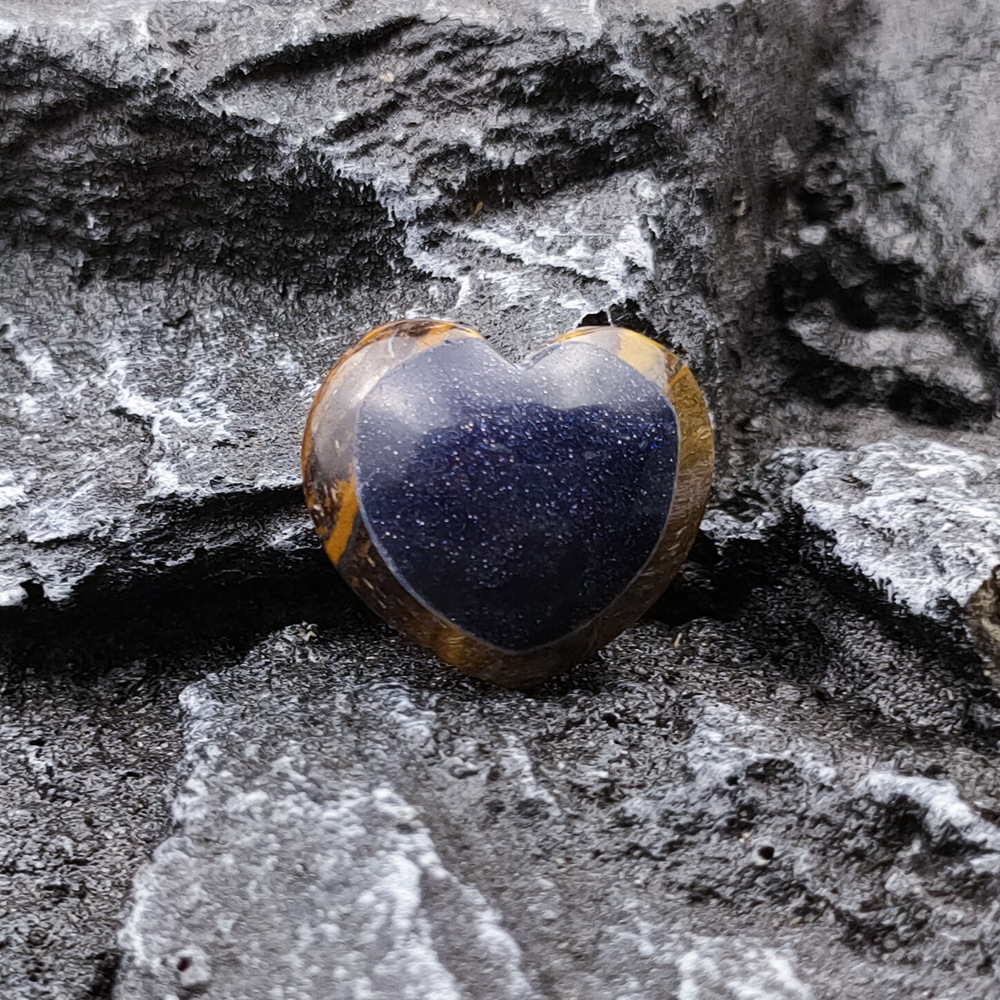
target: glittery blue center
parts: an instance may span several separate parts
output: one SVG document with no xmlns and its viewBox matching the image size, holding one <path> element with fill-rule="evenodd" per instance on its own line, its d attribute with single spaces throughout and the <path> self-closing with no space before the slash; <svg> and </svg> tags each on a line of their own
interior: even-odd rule
<svg viewBox="0 0 1000 1000">
<path fill-rule="evenodd" d="M 416 598 L 467 632 L 506 650 L 528 650 L 562 637 L 591 620 L 625 589 L 653 551 L 667 520 L 675 481 L 678 445 L 676 415 L 663 393 L 626 363 L 587 343 L 556 344 L 523 367 L 510 365 L 481 340 L 467 340 L 435 346 L 393 369 L 372 389 L 359 410 L 356 469 L 361 512 L 381 556 Z"/>
</svg>

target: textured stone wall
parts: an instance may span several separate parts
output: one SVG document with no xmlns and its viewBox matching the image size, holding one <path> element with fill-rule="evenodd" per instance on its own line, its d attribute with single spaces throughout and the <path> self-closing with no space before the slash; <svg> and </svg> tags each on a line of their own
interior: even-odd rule
<svg viewBox="0 0 1000 1000">
<path fill-rule="evenodd" d="M 683 7 L 668 0 L 545 3 L 142 0 L 7 0 L 0 25 L 0 704 L 0 975 L 11 997 L 829 997 L 996 998 L 1000 784 L 995 777 L 1000 663 L 1000 283 L 1000 121 L 995 110 L 1000 11 L 994 3 L 779 0 Z M 551 688 L 532 696 L 490 690 L 442 670 L 361 612 L 324 562 L 299 496 L 298 448 L 308 404 L 331 363 L 359 334 L 388 319 L 428 313 L 473 325 L 509 358 L 582 323 L 619 323 L 653 335 L 683 355 L 707 391 L 721 456 L 713 499 L 690 563 L 648 620 Z"/>
</svg>

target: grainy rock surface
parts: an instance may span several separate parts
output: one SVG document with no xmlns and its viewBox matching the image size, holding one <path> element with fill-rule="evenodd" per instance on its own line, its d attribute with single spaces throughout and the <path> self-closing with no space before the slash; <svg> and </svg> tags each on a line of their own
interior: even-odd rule
<svg viewBox="0 0 1000 1000">
<path fill-rule="evenodd" d="M 9 0 L 0 13 L 0 652 L 3 669 L 0 860 L 0 968 L 6 997 L 59 998 L 284 996 L 879 997 L 996 1000 L 1000 704 L 989 682 L 1000 659 L 997 515 L 1000 199 L 995 102 L 1000 15 L 992 2 L 767 0 L 682 7 L 668 0 L 492 4 L 427 0 L 137 0 Z M 512 358 L 581 323 L 616 322 L 651 333 L 684 354 L 707 391 L 720 446 L 715 495 L 692 560 L 649 621 L 536 697 L 488 690 L 438 669 L 361 613 L 321 559 L 299 497 L 297 451 L 308 402 L 336 355 L 374 324 L 421 313 L 473 324 Z"/>
<path fill-rule="evenodd" d="M 1000 867 L 1000 830 L 991 819 L 997 800 L 989 754 L 917 741 L 877 717 L 830 707 L 775 672 L 767 653 L 739 639 L 739 629 L 700 621 L 679 630 L 649 623 L 617 641 L 590 667 L 534 696 L 498 691 L 447 675 L 380 627 L 290 628 L 252 652 L 244 663 L 184 690 L 188 776 L 174 804 L 175 829 L 138 880 L 122 941 L 125 957 L 116 997 L 149 999 L 203 990 L 210 996 L 664 997 L 669 996 L 831 998 L 858 996 L 962 998 L 995 992 L 995 911 Z M 888 712 L 947 726 L 941 708 L 907 704 L 912 691 L 890 692 L 879 679 Z M 864 657 L 864 633 L 838 643 L 843 654 Z M 935 684 L 953 683 L 941 664 L 925 662 Z"/>
<path fill-rule="evenodd" d="M 97 572 L 125 577 L 183 563 L 203 548 L 235 560 L 234 548 L 283 553 L 303 541 L 275 506 L 294 511 L 296 448 L 309 400 L 334 358 L 363 331 L 395 315 L 450 313 L 483 330 L 501 350 L 514 355 L 590 319 L 605 317 L 656 332 L 689 353 L 723 418 L 768 374 L 733 380 L 768 272 L 758 248 L 773 227 L 771 147 L 815 143 L 813 53 L 845 29 L 790 2 L 743 9 L 709 8 L 687 18 L 674 8 L 622 11 L 579 3 L 547 10 L 518 4 L 501 13 L 474 3 L 442 9 L 414 1 L 330 7 L 311 3 L 96 5 L 67 16 L 60 5 L 23 4 L 0 23 L 5 36 L 2 324 L 8 468 L 4 473 L 0 595 L 10 605 L 33 593 L 64 601 Z M 229 538 L 211 513 L 218 497 L 263 515 L 268 525 L 251 540 Z M 772 75 L 777 60 L 787 64 L 791 82 Z M 177 513 L 195 527 L 178 533 Z"/>
<path fill-rule="evenodd" d="M 108 995 L 118 963 L 116 939 L 119 913 L 128 896 L 131 876 L 160 840 L 169 812 L 168 788 L 176 780 L 179 751 L 177 692 L 183 680 L 168 682 L 157 690 L 140 666 L 131 665 L 81 683 L 63 674 L 22 682 L 18 697 L 7 698 L 0 714 L 0 738 L 3 748 L 0 776 L 0 975 L 6 997 L 75 997 Z"/>
<path fill-rule="evenodd" d="M 1000 455 L 974 452 L 926 440 L 899 437 L 853 450 L 813 452 L 807 459 L 813 467 L 791 488 L 790 495 L 807 528 L 815 528 L 832 547 L 830 554 L 847 568 L 871 582 L 893 603 L 912 616 L 969 628 L 973 641 L 979 641 L 991 672 L 1000 670 L 1000 647 L 994 646 L 993 635 L 1000 626 L 1000 609 L 996 604 L 997 578 L 1000 573 Z"/>
</svg>

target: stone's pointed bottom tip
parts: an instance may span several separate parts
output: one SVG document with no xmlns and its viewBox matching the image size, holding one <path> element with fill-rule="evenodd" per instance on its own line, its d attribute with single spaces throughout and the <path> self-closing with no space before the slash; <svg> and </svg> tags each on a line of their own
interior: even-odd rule
<svg viewBox="0 0 1000 1000">
<path fill-rule="evenodd" d="M 307 503 L 329 556 L 352 589 L 388 623 L 466 673 L 509 687 L 532 686 L 594 653 L 646 610 L 673 578 L 692 543 L 706 503 L 714 459 L 711 426 L 702 394 L 688 369 L 659 343 L 623 327 L 589 327 L 569 332 L 514 366 L 499 356 L 477 332 L 449 321 L 422 317 L 386 324 L 368 333 L 335 364 L 313 403 L 304 437 L 302 462 Z"/>
</svg>

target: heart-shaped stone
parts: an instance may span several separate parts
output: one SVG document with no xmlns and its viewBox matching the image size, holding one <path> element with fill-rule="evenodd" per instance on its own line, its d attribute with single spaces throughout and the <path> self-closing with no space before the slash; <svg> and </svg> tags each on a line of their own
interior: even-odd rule
<svg viewBox="0 0 1000 1000">
<path fill-rule="evenodd" d="M 701 517 L 711 477 L 712 437 L 702 397 L 686 367 L 662 347 L 637 333 L 618 328 L 589 328 L 566 335 L 517 366 L 505 361 L 476 332 L 441 321 L 413 319 L 374 330 L 336 364 L 313 403 L 303 447 L 303 472 L 307 501 L 329 556 L 355 591 L 386 620 L 449 662 L 489 680 L 518 687 L 530 684 L 592 653 L 643 612 L 668 583 L 686 554 Z"/>
</svg>

